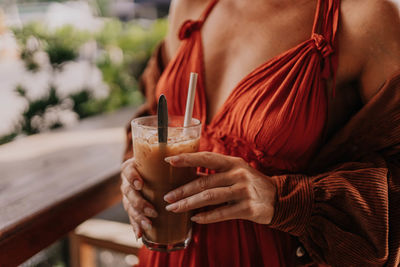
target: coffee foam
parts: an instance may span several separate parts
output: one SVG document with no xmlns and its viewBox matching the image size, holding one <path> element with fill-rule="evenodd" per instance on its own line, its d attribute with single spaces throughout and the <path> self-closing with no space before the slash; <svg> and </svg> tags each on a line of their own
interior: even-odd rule
<svg viewBox="0 0 400 267">
<path fill-rule="evenodd" d="M 187 143 L 194 140 L 194 139 L 198 139 L 195 135 L 185 134 L 181 132 L 174 132 L 174 133 L 168 135 L 167 144 L 169 145 Z M 154 145 L 159 144 L 158 139 L 158 133 L 159 132 L 155 131 L 154 132 L 150 134 L 146 137 L 140 138 L 140 141 L 148 143 L 150 145 Z"/>
</svg>

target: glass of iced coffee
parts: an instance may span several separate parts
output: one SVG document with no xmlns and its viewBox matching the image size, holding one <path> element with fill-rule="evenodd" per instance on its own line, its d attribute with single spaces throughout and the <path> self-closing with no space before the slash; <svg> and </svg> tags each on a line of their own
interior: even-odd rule
<svg viewBox="0 0 400 267">
<path fill-rule="evenodd" d="M 191 123 L 188 127 L 183 127 L 184 118 L 179 116 L 169 116 L 168 129 L 168 138 L 167 143 L 158 143 L 157 116 L 149 116 L 135 119 L 131 122 L 132 130 L 133 150 L 138 172 L 144 180 L 144 184 L 142 192 L 145 199 L 153 204 L 158 214 L 157 218 L 152 219 L 152 229 L 144 232 L 142 238 L 143 243 L 150 249 L 154 250 L 167 252 L 186 248 L 191 240 L 191 223 L 190 218 L 192 214 L 189 212 L 180 213 L 176 214 L 165 210 L 165 206 L 168 204 L 163 198 L 165 194 L 174 189 L 191 181 L 196 178 L 196 168 L 179 168 L 173 167 L 164 160 L 166 157 L 184 153 L 197 152 L 199 147 L 199 141 L 201 133 L 201 125 L 200 121 L 196 119 L 192 119 Z"/>
</svg>

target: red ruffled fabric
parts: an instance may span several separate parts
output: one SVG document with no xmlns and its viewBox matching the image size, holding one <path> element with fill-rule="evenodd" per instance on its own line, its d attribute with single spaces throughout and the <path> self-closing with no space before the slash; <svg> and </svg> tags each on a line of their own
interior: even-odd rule
<svg viewBox="0 0 400 267">
<path fill-rule="evenodd" d="M 243 158 L 255 168 L 269 175 L 300 172 L 304 170 L 311 157 L 321 144 L 327 116 L 326 78 L 334 77 L 337 65 L 336 54 L 334 50 L 339 10 L 339 0 L 319 0 L 313 28 L 310 38 L 289 50 L 269 60 L 244 77 L 234 89 L 222 107 L 211 122 L 207 123 L 207 104 L 202 43 L 200 29 L 218 0 L 213 0 L 198 21 L 189 20 L 183 24 L 179 33 L 181 44 L 176 56 L 166 67 L 156 87 L 156 97 L 164 93 L 168 102 L 170 115 L 184 115 L 190 71 L 199 73 L 193 116 L 200 119 L 203 125 L 200 149 L 204 151 L 211 151 Z M 292 235 L 272 229 L 268 226 L 240 220 L 233 220 L 214 224 L 194 226 L 193 241 L 186 250 L 169 253 L 154 252 L 144 248 L 140 252 L 140 266 L 169 266 L 209 267 L 233 266 L 241 267 L 260 266 L 292 266 L 295 260 L 296 248 Z"/>
</svg>

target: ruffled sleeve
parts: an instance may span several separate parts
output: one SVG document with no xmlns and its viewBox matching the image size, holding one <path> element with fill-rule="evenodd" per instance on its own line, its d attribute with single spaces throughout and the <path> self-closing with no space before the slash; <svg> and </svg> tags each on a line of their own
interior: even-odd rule
<svg viewBox="0 0 400 267">
<path fill-rule="evenodd" d="M 380 266 L 386 263 L 389 250 L 389 191 L 395 188 L 389 188 L 389 183 L 393 181 L 385 161 L 375 158 L 375 162 L 355 162 L 343 164 L 330 172 L 311 177 L 303 176 L 279 176 L 274 178 L 278 191 L 278 198 L 276 202 L 275 212 L 271 227 L 284 231 L 299 237 L 309 255 L 317 262 L 338 266 Z"/>
<path fill-rule="evenodd" d="M 377 95 L 324 147 L 314 163 L 313 175 L 283 175 L 271 177 L 277 189 L 274 215 L 269 227 L 286 232 L 298 237 L 308 254 L 314 261 L 335 266 L 400 266 L 400 73 L 385 84 Z"/>
</svg>

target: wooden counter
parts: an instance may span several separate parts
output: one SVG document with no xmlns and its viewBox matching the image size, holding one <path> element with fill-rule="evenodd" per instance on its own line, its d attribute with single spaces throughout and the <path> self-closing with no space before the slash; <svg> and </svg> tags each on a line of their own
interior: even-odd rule
<svg viewBox="0 0 400 267">
<path fill-rule="evenodd" d="M 129 119 L 133 113 L 133 109 L 126 109 L 113 114 L 89 119 L 71 129 L 40 134 L 31 136 L 0 146 L 0 266 L 5 267 L 18 265 L 66 234 L 87 219 L 119 202 L 121 198 L 119 189 L 120 183 L 119 173 L 125 139 L 123 127 Z"/>
</svg>

